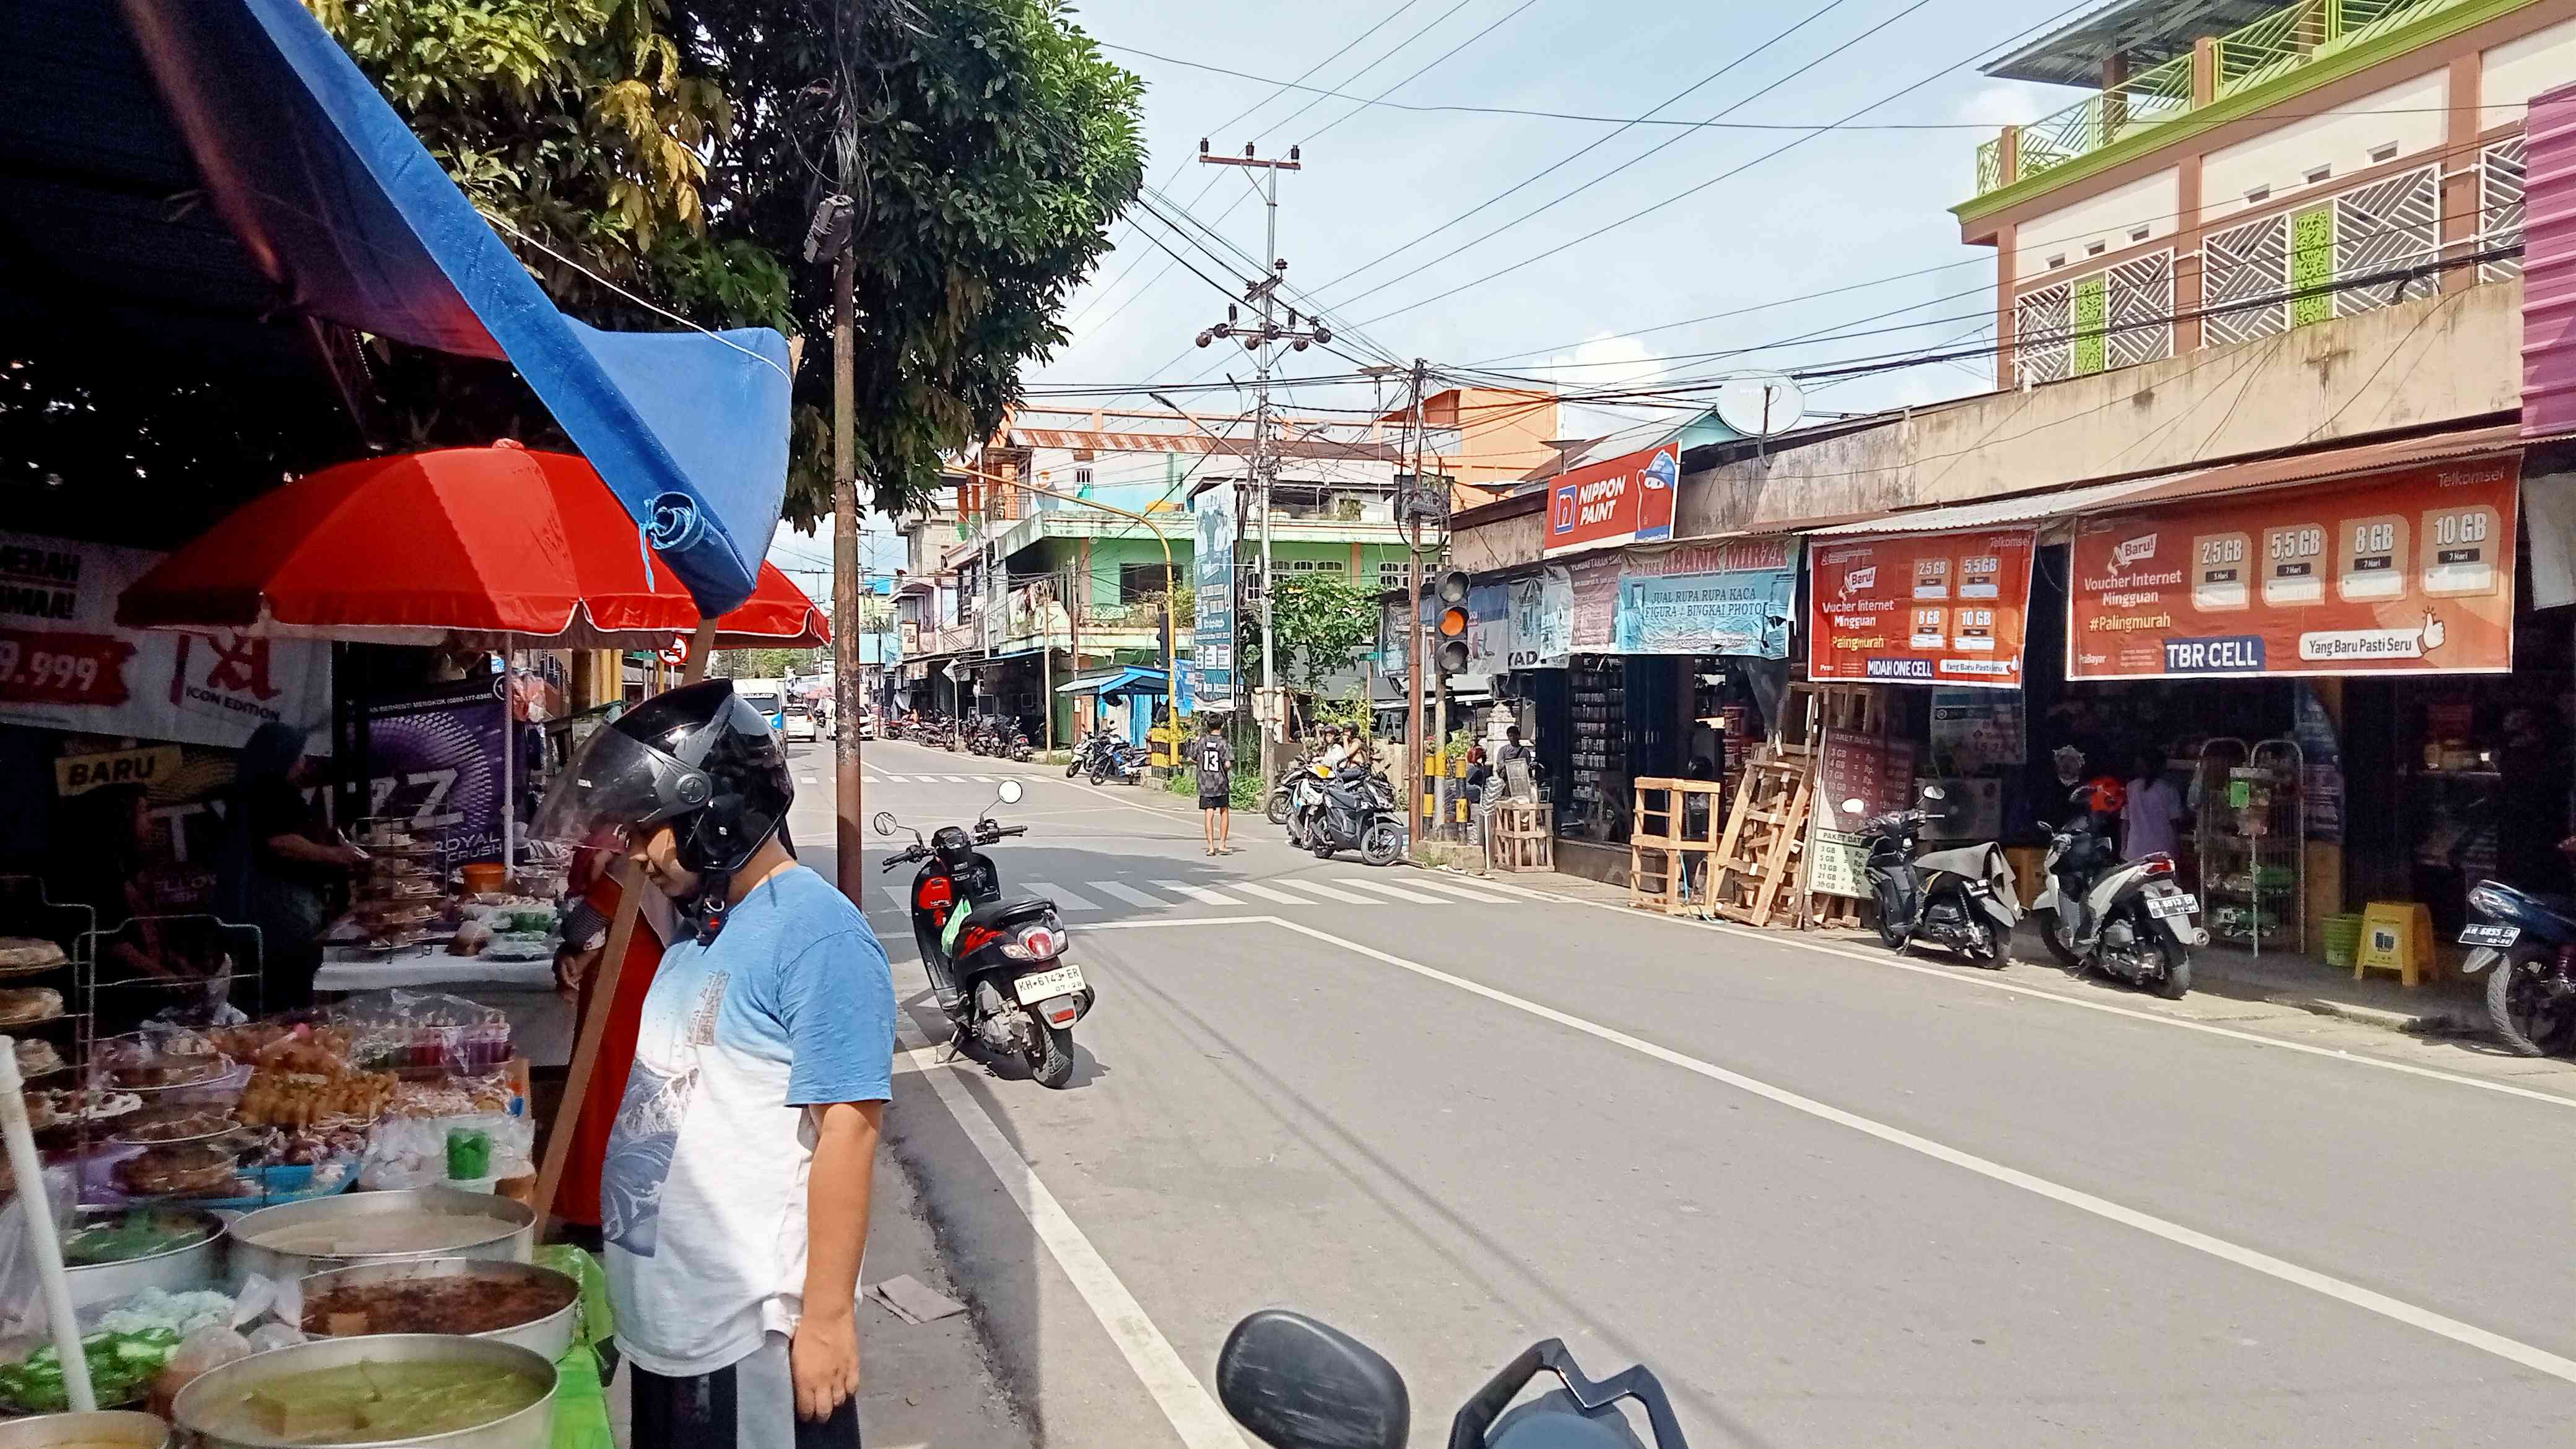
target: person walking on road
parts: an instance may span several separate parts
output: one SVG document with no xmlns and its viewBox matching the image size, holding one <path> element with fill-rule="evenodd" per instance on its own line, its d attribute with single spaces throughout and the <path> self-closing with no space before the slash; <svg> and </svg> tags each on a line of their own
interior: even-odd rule
<svg viewBox="0 0 2576 1449">
<path fill-rule="evenodd" d="M 1232 746 L 1222 733 L 1223 719 L 1212 716 L 1206 724 L 1205 733 L 1193 751 L 1208 856 L 1231 854 L 1229 842 L 1231 777 L 1234 760 Z"/>
</svg>

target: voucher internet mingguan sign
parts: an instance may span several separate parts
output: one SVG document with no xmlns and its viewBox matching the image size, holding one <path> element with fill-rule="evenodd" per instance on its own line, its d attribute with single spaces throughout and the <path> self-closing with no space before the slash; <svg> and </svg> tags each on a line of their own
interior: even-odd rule
<svg viewBox="0 0 2576 1449">
<path fill-rule="evenodd" d="M 1677 440 L 1569 471 L 1552 481 L 1545 552 L 1549 556 L 1632 543 L 1665 541 L 1672 537 L 1680 472 Z"/>
</svg>

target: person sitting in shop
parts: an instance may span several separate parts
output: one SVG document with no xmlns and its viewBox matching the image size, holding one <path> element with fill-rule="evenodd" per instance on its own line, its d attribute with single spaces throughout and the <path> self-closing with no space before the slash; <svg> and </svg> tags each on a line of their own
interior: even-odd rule
<svg viewBox="0 0 2576 1449">
<path fill-rule="evenodd" d="M 2151 749 L 2140 751 L 2122 810 L 2123 830 L 2123 860 L 2135 861 L 2157 853 L 2178 858 L 2180 848 L 2178 826 L 2186 814 L 2182 797 L 2167 777 L 2165 754 Z"/>
</svg>

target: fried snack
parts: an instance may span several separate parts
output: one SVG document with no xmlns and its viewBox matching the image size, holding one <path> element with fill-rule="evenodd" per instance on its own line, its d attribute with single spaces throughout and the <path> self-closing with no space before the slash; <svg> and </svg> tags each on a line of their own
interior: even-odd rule
<svg viewBox="0 0 2576 1449">
<path fill-rule="evenodd" d="M 62 1014 L 63 998 L 60 992 L 52 988 L 0 988 L 0 1026 L 28 1024 L 49 1020 Z"/>
<path fill-rule="evenodd" d="M 255 1071 L 243 1091 L 238 1110 L 241 1120 L 254 1125 L 303 1128 L 334 1119 L 374 1120 L 385 1114 L 397 1084 L 393 1074 L 346 1071 L 328 1075 L 287 1072 L 264 1067 Z"/>
<path fill-rule="evenodd" d="M 512 1093 L 506 1080 L 499 1077 L 450 1077 L 436 1081 L 403 1081 L 395 1088 L 390 1106 L 391 1115 L 400 1117 L 432 1118 L 508 1111 Z"/>
</svg>

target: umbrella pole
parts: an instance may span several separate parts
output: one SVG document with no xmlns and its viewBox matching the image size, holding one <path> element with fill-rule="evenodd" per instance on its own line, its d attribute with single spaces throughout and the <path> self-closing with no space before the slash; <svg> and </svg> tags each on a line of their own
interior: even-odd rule
<svg viewBox="0 0 2576 1449">
<path fill-rule="evenodd" d="M 701 682 L 706 676 L 712 654 L 716 648 L 717 623 L 715 619 L 702 617 L 683 668 L 681 683 L 685 685 Z"/>
<path fill-rule="evenodd" d="M 511 636 L 505 632 L 500 640 L 503 665 L 501 697 L 503 720 L 502 779 L 502 864 L 506 889 L 515 864 L 517 798 L 515 693 L 511 659 Z"/>
<path fill-rule="evenodd" d="M 14 1038 L 0 1034 L 0 1131 L 25 1215 L 53 1338 L 59 1354 L 70 1409 L 85 1413 L 97 1408 L 53 1216 L 23 1097 Z"/>
</svg>

